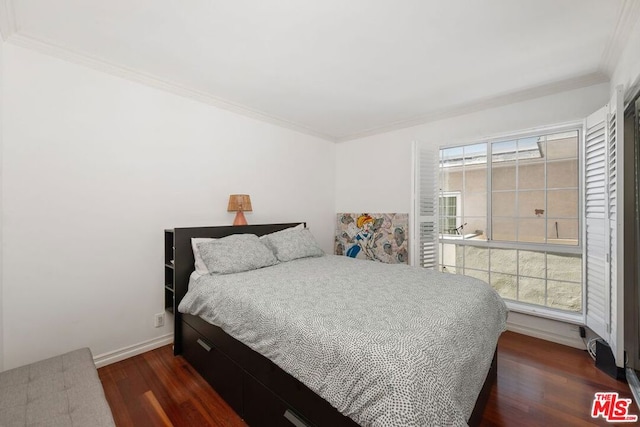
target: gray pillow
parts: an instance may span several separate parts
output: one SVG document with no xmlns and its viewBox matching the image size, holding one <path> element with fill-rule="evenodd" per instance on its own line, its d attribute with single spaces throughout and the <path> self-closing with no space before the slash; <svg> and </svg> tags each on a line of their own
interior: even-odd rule
<svg viewBox="0 0 640 427">
<path fill-rule="evenodd" d="M 295 229 L 288 229 L 269 234 L 262 237 L 263 241 L 275 254 L 278 260 L 282 262 L 290 261 L 298 258 L 323 256 L 324 252 L 319 246 L 316 240 L 308 229 L 297 230 Z"/>
<path fill-rule="evenodd" d="M 277 264 L 278 262 L 272 251 L 262 243 L 256 235 L 252 234 L 237 234 L 209 241 L 203 242 L 197 244 L 201 257 L 209 272 L 217 274 L 226 274 L 235 273 L 252 270 Z"/>
</svg>

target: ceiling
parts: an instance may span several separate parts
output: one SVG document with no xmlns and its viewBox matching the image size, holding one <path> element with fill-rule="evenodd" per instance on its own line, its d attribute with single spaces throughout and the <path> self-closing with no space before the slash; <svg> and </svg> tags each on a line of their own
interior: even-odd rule
<svg viewBox="0 0 640 427">
<path fill-rule="evenodd" d="M 627 36 L 640 15 L 640 9 L 634 0 L 347 0 L 250 0 L 0 0 L 0 30 L 7 41 L 41 50 L 254 117 L 335 141 L 346 140 L 430 121 L 496 104 L 608 80 Z"/>
</svg>

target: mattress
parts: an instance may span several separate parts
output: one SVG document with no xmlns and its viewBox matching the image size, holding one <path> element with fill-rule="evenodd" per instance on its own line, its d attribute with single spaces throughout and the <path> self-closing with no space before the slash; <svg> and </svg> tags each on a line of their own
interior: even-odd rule
<svg viewBox="0 0 640 427">
<path fill-rule="evenodd" d="M 404 265 L 391 265 L 330 255 L 314 258 L 304 258 L 256 270 L 226 275 L 192 276 L 187 293 L 178 307 L 180 312 L 199 316 L 266 357 L 300 381 L 344 414 L 363 426 L 414 425 L 466 425 L 489 369 L 498 339 L 506 324 L 507 310 L 501 298 L 487 283 L 466 276 L 446 274 Z"/>
</svg>

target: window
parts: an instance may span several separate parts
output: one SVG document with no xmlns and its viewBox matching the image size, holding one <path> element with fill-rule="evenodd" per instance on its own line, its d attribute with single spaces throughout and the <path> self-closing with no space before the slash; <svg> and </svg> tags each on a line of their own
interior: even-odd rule
<svg viewBox="0 0 640 427">
<path fill-rule="evenodd" d="M 489 283 L 506 299 L 517 303 L 582 314 L 582 254 L 580 232 L 579 128 L 551 131 L 440 149 L 439 161 L 439 264 L 442 271 L 476 277 Z"/>
<path fill-rule="evenodd" d="M 610 345 L 618 367 L 624 367 L 624 295 L 625 272 L 624 257 L 625 220 L 624 195 L 624 150 L 634 151 L 632 146 L 625 147 L 622 115 L 624 95 L 623 86 L 618 86 L 608 103 L 587 117 L 584 122 L 503 138 L 488 139 L 472 144 L 438 148 L 434 142 L 415 143 L 414 150 L 415 169 L 414 240 L 413 263 L 428 268 L 439 268 L 450 273 L 478 277 L 494 286 L 514 311 L 585 324 Z M 460 196 L 456 201 L 455 214 L 447 197 L 458 192 Z M 441 210 L 438 205 L 442 199 L 450 208 Z M 454 224 L 463 232 L 449 233 Z"/>
<path fill-rule="evenodd" d="M 460 214 L 460 192 L 441 192 L 439 199 L 439 216 L 443 219 L 439 224 L 439 231 L 441 234 L 460 235 L 464 225 L 458 225 L 456 221 Z"/>
</svg>

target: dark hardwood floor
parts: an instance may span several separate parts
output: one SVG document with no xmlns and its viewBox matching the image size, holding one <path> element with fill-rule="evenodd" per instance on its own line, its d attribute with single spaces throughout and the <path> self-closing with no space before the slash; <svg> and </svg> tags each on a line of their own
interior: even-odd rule
<svg viewBox="0 0 640 427">
<path fill-rule="evenodd" d="M 180 356 L 174 358 L 171 344 L 99 369 L 97 369 L 116 423 L 117 427 L 132 426 L 247 426 L 240 417 L 228 406 L 199 374 Z"/>
<path fill-rule="evenodd" d="M 602 418 L 595 420 L 591 418 L 590 411 L 595 392 L 614 391 L 626 398 L 632 398 L 627 384 L 613 379 L 596 368 L 587 352 L 506 331 L 500 338 L 498 349 L 498 380 L 491 391 L 491 397 L 484 414 L 482 426 L 570 426 L 609 425 Z M 246 425 L 182 357 L 174 357 L 170 346 L 166 346 L 102 368 L 98 370 L 117 426 L 243 426 Z M 635 401 L 629 413 L 639 414 Z"/>
<path fill-rule="evenodd" d="M 595 393 L 605 391 L 618 392 L 621 397 L 633 399 L 628 386 L 624 381 L 617 381 L 595 367 L 593 359 L 584 351 L 507 331 L 500 338 L 498 348 L 498 380 L 492 391 L 490 400 L 484 413 L 482 426 L 568 426 L 611 425 L 601 418 L 593 419 L 590 414 Z M 630 414 L 639 414 L 635 401 L 630 409 Z"/>
</svg>

